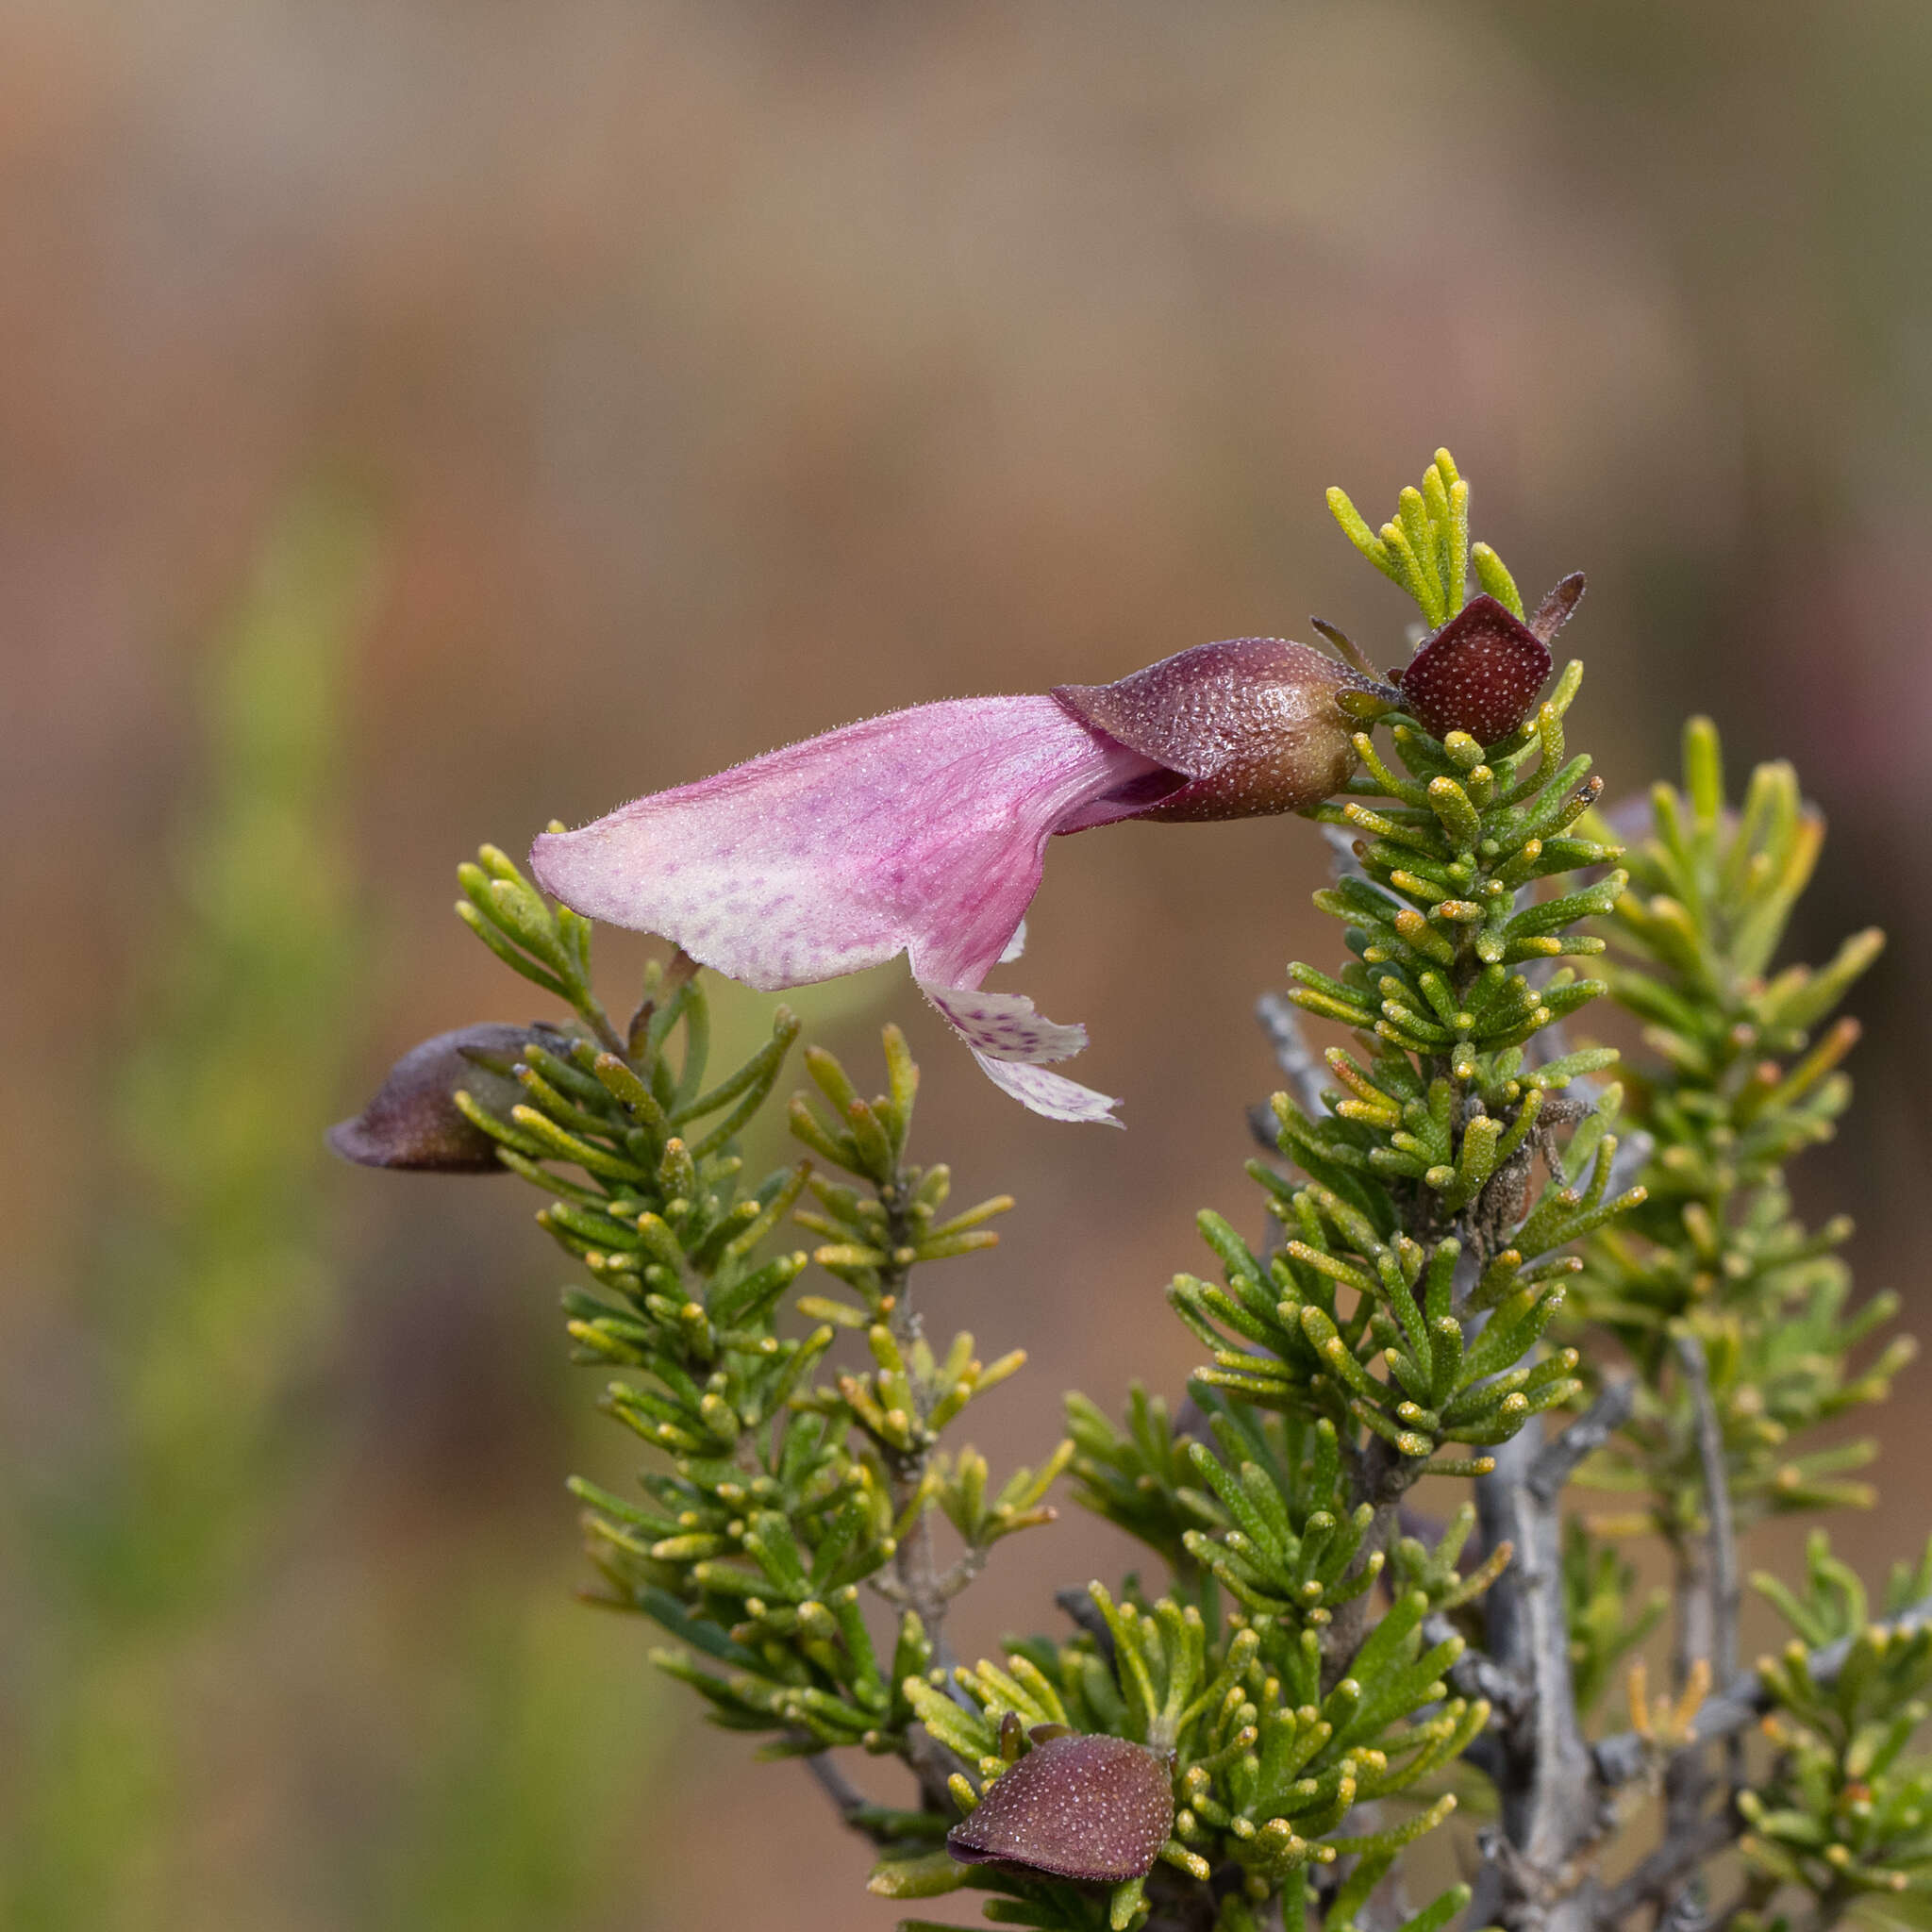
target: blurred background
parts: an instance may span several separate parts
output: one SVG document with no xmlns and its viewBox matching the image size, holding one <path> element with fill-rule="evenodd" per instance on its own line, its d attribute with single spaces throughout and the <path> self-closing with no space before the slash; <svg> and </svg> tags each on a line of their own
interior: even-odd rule
<svg viewBox="0 0 1932 1932">
<path fill-rule="evenodd" d="M 397 1181 L 328 1162 L 320 1137 L 422 1035 L 542 1009 L 449 915 L 457 860 L 863 713 L 948 695 L 1108 679 L 1191 642 L 1335 620 L 1395 662 L 1405 605 L 1333 529 L 1321 491 L 1339 480 L 1377 518 L 1442 441 L 1475 483 L 1476 525 L 1531 591 L 1583 566 L 1592 592 L 1569 639 L 1592 666 L 1573 726 L 1618 793 L 1672 768 L 1681 715 L 1712 710 L 1734 763 L 1790 754 L 1835 830 L 1800 952 L 1877 918 L 1894 945 L 1860 993 L 1859 1107 L 1800 1193 L 1858 1216 L 1855 1265 L 1927 1318 L 1918 1270 L 1932 1057 L 1916 964 L 1931 942 L 1932 671 L 1924 588 L 1932 397 L 1932 11 L 1911 1 L 1488 4 L 751 5 L 730 1 L 0 0 L 0 568 L 9 1035 L 0 1174 L 0 1919 L 25 1928 L 673 1928 L 890 1926 L 796 1765 L 755 1765 L 647 1668 L 645 1628 L 582 1609 L 567 1470 L 623 1481 L 630 1459 L 565 1353 L 554 1299 L 565 1274 L 513 1182 Z M 1094 1037 L 1078 1076 L 1126 1099 L 1124 1136 L 1038 1122 L 981 1081 L 892 968 L 805 996 L 815 1034 L 867 1065 L 879 1022 L 902 1019 L 927 1064 L 919 1141 L 968 1191 L 1019 1193 L 1000 1254 L 942 1274 L 941 1314 L 1034 1358 L 979 1424 L 1023 1459 L 1051 1446 L 1059 1388 L 1176 1387 L 1194 1354 L 1159 1297 L 1208 1201 L 1252 1223 L 1241 1108 L 1274 1083 L 1250 1005 L 1292 956 L 1333 956 L 1307 826 L 1129 827 L 1055 846 L 1021 985 Z M 958 1618 L 966 1651 L 1050 1619 L 1050 1587 L 1120 1567 L 1106 1533 L 1073 1519 L 1003 1548 Z M 1884 1410 L 1886 1509 L 1838 1533 L 1869 1572 L 1925 1535 L 1926 1379 Z M 623 938 L 604 948 L 613 1007 L 645 954 Z M 737 995 L 726 1027 L 749 1041 L 770 1003 Z"/>
</svg>

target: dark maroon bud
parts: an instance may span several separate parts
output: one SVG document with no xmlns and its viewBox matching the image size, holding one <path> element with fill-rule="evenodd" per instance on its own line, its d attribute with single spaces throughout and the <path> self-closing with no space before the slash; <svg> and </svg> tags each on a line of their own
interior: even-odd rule
<svg viewBox="0 0 1932 1932">
<path fill-rule="evenodd" d="M 370 1166 L 442 1173 L 489 1174 L 507 1172 L 495 1157 L 496 1142 L 456 1108 L 454 1092 L 464 1089 L 488 1111 L 502 1117 L 525 1096 L 511 1071 L 533 1037 L 567 1053 L 567 1038 L 547 1029 L 491 1023 L 474 1025 L 430 1038 L 401 1057 L 361 1113 L 328 1129 L 330 1146 L 345 1158 Z"/>
<path fill-rule="evenodd" d="M 948 1834 L 947 1848 L 960 1863 L 1001 1863 L 1087 1883 L 1118 1884 L 1148 1874 L 1172 1830 L 1174 1816 L 1169 1756 L 1128 1740 L 1102 1735 L 1070 1735 L 1042 1742 L 989 1785 L 978 1807 Z"/>
<path fill-rule="evenodd" d="M 1557 585 L 1527 625 L 1489 594 L 1478 594 L 1423 644 L 1398 676 L 1404 708 L 1438 739 L 1461 730 L 1487 747 L 1510 735 L 1532 712 L 1553 664 L 1548 645 L 1582 595 L 1584 579 L 1576 573 Z"/>
<path fill-rule="evenodd" d="M 1357 765 L 1351 735 L 1359 728 L 1336 700 L 1351 691 L 1393 698 L 1388 688 L 1305 644 L 1275 639 L 1241 639 L 1194 646 L 1107 686 L 1057 686 L 1053 695 L 1079 719 L 1187 780 L 1140 817 L 1174 821 L 1224 820 L 1304 810 L 1339 791 Z"/>
</svg>

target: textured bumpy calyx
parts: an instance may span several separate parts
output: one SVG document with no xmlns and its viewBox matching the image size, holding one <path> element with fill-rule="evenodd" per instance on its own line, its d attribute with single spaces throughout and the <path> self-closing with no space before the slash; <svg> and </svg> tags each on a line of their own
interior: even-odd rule
<svg viewBox="0 0 1932 1932">
<path fill-rule="evenodd" d="M 1340 791 L 1356 765 L 1351 735 L 1357 727 L 1335 702 L 1342 691 L 1384 691 L 1384 688 L 1305 644 L 1269 637 L 1221 641 L 1196 646 L 1107 686 L 1060 686 L 1053 694 L 1081 720 L 1188 780 L 1138 816 L 1174 821 L 1220 820 L 1303 810 Z"/>
<path fill-rule="evenodd" d="M 1168 1757 L 1128 1740 L 1103 1735 L 1064 1736 L 1037 1745 L 990 1785 L 976 1808 L 947 1838 L 948 1850 L 960 1862 L 1008 1864 L 1082 1882 L 1117 1884 L 1147 1874 L 1173 1829 L 1174 1807 Z"/>
</svg>

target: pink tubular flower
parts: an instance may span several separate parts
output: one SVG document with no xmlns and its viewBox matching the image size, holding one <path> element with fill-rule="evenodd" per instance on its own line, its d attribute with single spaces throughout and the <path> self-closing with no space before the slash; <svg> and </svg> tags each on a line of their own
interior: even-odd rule
<svg viewBox="0 0 1932 1932">
<path fill-rule="evenodd" d="M 1305 809 L 1341 788 L 1356 762 L 1343 693 L 1373 693 L 1368 709 L 1396 702 L 1395 692 L 1300 643 L 1248 638 L 1194 647 L 1110 685 L 929 704 L 855 724 L 625 806 L 579 830 L 538 837 L 530 859 L 542 887 L 585 916 L 670 938 L 699 962 L 763 991 L 834 977 L 907 953 L 915 980 L 996 1084 L 1035 1111 L 1058 1120 L 1110 1122 L 1114 1101 L 1047 1069 L 1086 1045 L 1085 1028 L 1046 1021 L 1023 995 L 981 990 L 991 968 L 1020 954 L 1025 911 L 1041 882 L 1047 839 L 1131 818 L 1228 819 Z"/>
</svg>

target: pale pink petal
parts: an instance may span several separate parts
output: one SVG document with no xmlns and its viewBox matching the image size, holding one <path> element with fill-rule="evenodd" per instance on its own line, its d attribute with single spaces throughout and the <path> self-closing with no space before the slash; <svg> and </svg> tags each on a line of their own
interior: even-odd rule
<svg viewBox="0 0 1932 1932">
<path fill-rule="evenodd" d="M 764 991 L 817 981 L 908 954 L 916 978 L 951 998 L 976 986 L 1013 943 L 1041 878 L 1047 838 L 1134 816 L 1180 781 L 1043 695 L 951 701 L 886 715 L 780 750 L 700 782 L 643 798 L 578 831 L 538 838 L 531 864 L 544 889 L 587 916 L 670 938 L 701 962 Z M 1040 1020 L 1024 1000 L 952 1018 L 995 1080 L 1028 1105 L 1058 1118 L 1105 1118 L 1108 1101 L 1056 1075 L 1018 1076 L 1006 1061 L 1063 1058 L 1084 1044 L 1084 1032 Z M 1021 1051 L 1008 1051 L 1007 1025 Z"/>
<path fill-rule="evenodd" d="M 539 837 L 531 862 L 543 887 L 589 917 L 669 937 L 703 963 L 765 991 L 816 981 L 911 952 L 917 975 L 941 985 L 973 986 L 998 960 L 1038 888 L 1048 836 L 1132 815 L 1148 801 L 1134 784 L 1166 774 L 1042 695 L 944 702 L 872 719 L 757 758 L 715 776 L 639 800 L 575 832 Z"/>
</svg>

